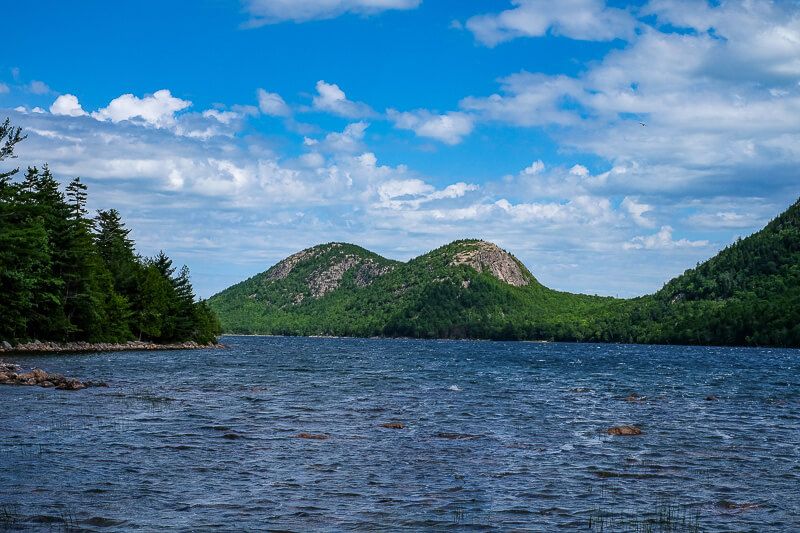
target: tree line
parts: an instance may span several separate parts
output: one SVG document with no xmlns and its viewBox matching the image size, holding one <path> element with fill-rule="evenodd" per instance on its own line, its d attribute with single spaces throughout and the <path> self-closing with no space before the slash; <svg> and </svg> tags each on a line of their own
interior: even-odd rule
<svg viewBox="0 0 800 533">
<path fill-rule="evenodd" d="M 30 167 L 22 174 L 17 168 L 0 174 L 0 339 L 14 342 L 34 339 L 52 341 L 122 342 L 130 340 L 146 340 L 159 343 L 192 340 L 203 343 L 213 341 L 220 332 L 219 321 L 204 301 L 196 301 L 187 266 L 177 269 L 163 251 L 151 259 L 138 254 L 119 213 L 114 209 L 98 211 L 94 217 L 87 216 L 87 186 L 76 177 L 62 190 L 46 163 L 41 168 Z M 13 127 L 7 118 L 0 126 L 0 161 L 13 158 L 15 146 L 25 139 L 20 128 Z"/>
</svg>

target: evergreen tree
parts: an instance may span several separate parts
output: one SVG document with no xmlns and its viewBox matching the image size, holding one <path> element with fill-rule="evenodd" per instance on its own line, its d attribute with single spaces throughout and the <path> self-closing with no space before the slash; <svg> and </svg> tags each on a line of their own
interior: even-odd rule
<svg viewBox="0 0 800 533">
<path fill-rule="evenodd" d="M 195 303 L 188 271 L 185 267 L 175 277 L 171 260 L 162 252 L 152 260 L 141 261 L 117 210 L 100 211 L 94 220 L 87 218 L 87 187 L 77 177 L 70 182 L 63 194 L 48 165 L 41 168 L 29 167 L 20 182 L 13 181 L 18 169 L 0 173 L 0 340 L 22 340 L 26 339 L 55 340 L 124 341 L 135 336 L 154 341 L 180 341 L 192 339 L 210 342 L 219 334 L 219 322 L 204 303 Z M 0 127 L 0 161 L 14 157 L 14 146 L 26 137 L 6 120 Z"/>
</svg>

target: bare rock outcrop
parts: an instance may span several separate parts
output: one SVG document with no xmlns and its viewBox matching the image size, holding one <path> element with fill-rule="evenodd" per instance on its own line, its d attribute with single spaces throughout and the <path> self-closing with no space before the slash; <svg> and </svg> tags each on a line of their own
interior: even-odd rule
<svg viewBox="0 0 800 533">
<path fill-rule="evenodd" d="M 358 257 L 347 255 L 316 271 L 308 278 L 308 287 L 313 298 L 320 298 L 338 288 L 344 275 L 352 268 L 360 263 Z"/>
<path fill-rule="evenodd" d="M 390 265 L 381 265 L 370 258 L 365 259 L 355 255 L 348 254 L 341 257 L 325 267 L 314 272 L 308 279 L 308 287 L 313 298 L 320 298 L 337 289 L 341 284 L 342 280 L 347 272 L 354 268 L 358 268 L 355 275 L 355 284 L 362 288 L 370 285 L 379 277 L 388 273 L 394 268 Z"/>
<path fill-rule="evenodd" d="M 487 272 L 503 282 L 519 287 L 528 285 L 531 281 L 531 276 L 515 258 L 494 244 L 486 241 L 477 241 L 469 244 L 467 249 L 455 254 L 450 264 L 453 266 L 462 265 L 470 266 L 479 272 Z"/>
<path fill-rule="evenodd" d="M 267 281 L 272 281 L 285 279 L 300 262 L 311 259 L 312 259 L 321 253 L 319 248 L 312 248 L 295 253 L 281 261 L 267 271 L 265 275 Z"/>
</svg>

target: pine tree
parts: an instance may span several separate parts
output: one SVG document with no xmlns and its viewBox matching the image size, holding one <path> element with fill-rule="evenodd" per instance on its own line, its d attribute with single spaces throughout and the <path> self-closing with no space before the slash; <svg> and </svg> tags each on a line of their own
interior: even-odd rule
<svg viewBox="0 0 800 533">
<path fill-rule="evenodd" d="M 162 252 L 152 259 L 143 261 L 136 253 L 129 232 L 116 210 L 100 211 L 94 221 L 87 218 L 87 188 L 78 177 L 71 181 L 63 192 L 48 166 L 30 167 L 19 182 L 13 181 L 18 169 L 0 173 L 0 340 L 18 340 L 35 338 L 46 340 L 124 341 L 136 336 L 156 341 L 213 340 L 219 332 L 219 324 L 207 306 L 194 303 L 194 294 L 186 266 L 176 275 L 171 259 Z M 26 137 L 6 120 L 0 127 L 0 161 L 14 157 L 14 146 Z"/>
</svg>

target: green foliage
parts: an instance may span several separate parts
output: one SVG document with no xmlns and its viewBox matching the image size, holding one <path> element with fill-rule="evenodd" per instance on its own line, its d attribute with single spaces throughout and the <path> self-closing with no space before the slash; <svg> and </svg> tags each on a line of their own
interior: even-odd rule
<svg viewBox="0 0 800 533">
<path fill-rule="evenodd" d="M 62 194 L 57 181 L 46 165 L 41 168 L 29 167 L 20 181 L 14 181 L 15 171 L 0 174 L 0 340 L 17 341 L 32 339 L 64 341 L 122 342 L 136 338 L 160 342 L 191 340 L 210 343 L 220 332 L 220 324 L 205 302 L 196 302 L 186 266 L 175 276 L 171 261 L 163 252 L 153 259 L 139 258 L 118 211 L 100 211 L 95 219 L 87 218 L 87 187 L 77 178 L 72 180 Z M 0 125 L 0 161 L 13 156 L 14 146 L 25 137 L 7 121 Z"/>
<path fill-rule="evenodd" d="M 774 346 L 800 346 L 800 200 L 760 231 L 729 246 L 714 257 L 670 281 L 654 295 L 616 304 L 597 320 L 598 328 L 608 338 L 603 340 L 661 343 Z"/>
<path fill-rule="evenodd" d="M 517 287 L 452 260 L 456 255 L 473 249 L 478 241 L 457 241 L 405 263 L 393 262 L 356 246 L 338 243 L 313 247 L 209 299 L 209 305 L 220 316 L 223 331 L 237 333 L 361 336 L 397 336 L 427 338 L 456 338 L 693 344 L 800 346 L 800 201 L 759 232 L 728 247 L 713 258 L 673 280 L 653 295 L 627 300 L 557 292 L 543 286 L 520 264 L 529 284 Z M 335 290 L 316 296 L 311 288 L 338 266 L 348 266 Z M 365 284 L 358 281 L 366 263 L 391 270 Z"/>
</svg>

